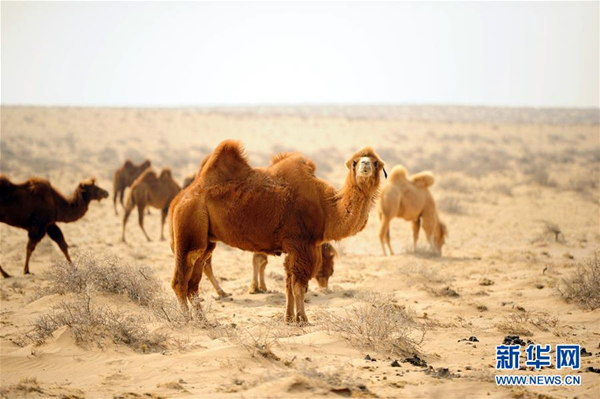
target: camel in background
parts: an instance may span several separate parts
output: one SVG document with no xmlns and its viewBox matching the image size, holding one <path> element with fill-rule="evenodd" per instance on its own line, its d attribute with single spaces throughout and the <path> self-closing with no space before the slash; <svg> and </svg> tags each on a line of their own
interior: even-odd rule
<svg viewBox="0 0 600 399">
<path fill-rule="evenodd" d="M 334 262 L 335 258 L 338 254 L 334 247 L 329 243 L 323 243 L 321 246 L 322 262 L 317 267 L 317 271 L 314 277 L 317 281 L 319 288 L 327 290 L 328 288 L 328 281 L 334 271 Z M 261 253 L 255 253 L 253 256 L 253 276 L 248 291 L 250 294 L 254 294 L 267 292 L 267 289 L 265 281 L 265 271 L 268 261 L 267 254 Z"/>
<path fill-rule="evenodd" d="M 189 312 L 188 301 L 197 295 L 204 268 L 218 241 L 244 250 L 272 255 L 286 253 L 284 264 L 286 272 L 286 321 L 308 322 L 303 302 L 309 281 L 314 275 L 322 256 L 319 246 L 323 243 L 355 235 L 365 227 L 380 184 L 380 174 L 384 164 L 374 150 L 368 147 L 354 154 L 345 164 L 349 171 L 344 186 L 337 192 L 329 183 L 315 176 L 316 166 L 312 161 L 297 153 L 286 153 L 273 157 L 270 167 L 254 169 L 249 165 L 241 143 L 226 139 L 204 161 L 200 174 L 171 207 L 171 247 L 175 257 L 175 267 L 171 285 L 184 311 Z M 201 316 L 201 307 L 197 303 L 197 310 Z"/>
<path fill-rule="evenodd" d="M 124 195 L 126 188 L 131 186 L 136 179 L 147 169 L 151 166 L 151 162 L 148 159 L 139 165 L 135 165 L 128 159 L 121 167 L 114 172 L 113 179 L 113 185 L 114 195 L 113 202 L 115 213 L 118 216 L 117 205 L 117 198 L 118 196 L 122 206 L 124 206 Z"/>
<path fill-rule="evenodd" d="M 126 242 L 125 235 L 127 220 L 136 205 L 138 209 L 138 219 L 139 225 L 148 241 L 151 241 L 144 228 L 144 211 L 146 207 L 151 206 L 161 210 L 161 232 L 160 239 L 164 241 L 164 225 L 168 212 L 169 206 L 172 200 L 181 190 L 180 186 L 176 183 L 172 177 L 170 169 L 164 168 L 159 176 L 150 168 L 142 173 L 133 183 L 129 192 L 125 206 L 125 213 L 123 218 L 122 241 Z"/>
<path fill-rule="evenodd" d="M 194 180 L 196 176 L 196 174 L 191 174 L 193 175 L 189 175 L 184 178 L 182 189 L 184 189 L 188 187 Z"/>
<path fill-rule="evenodd" d="M 397 216 L 411 222 L 413 235 L 413 249 L 416 251 L 420 227 L 424 230 L 428 241 L 435 254 L 441 256 L 442 250 L 447 234 L 447 227 L 439 218 L 434 200 L 428 188 L 434 183 L 434 175 L 430 172 L 422 172 L 408 177 L 408 172 L 402 165 L 397 165 L 391 170 L 389 181 L 383 188 L 377 207 L 379 218 L 381 223 L 379 232 L 379 236 L 384 255 L 386 255 L 385 243 L 389 247 L 390 255 L 394 254 L 391 246 L 390 239 L 389 225 L 391 220 Z"/>
<path fill-rule="evenodd" d="M 77 220 L 84 216 L 88 209 L 89 203 L 93 200 L 100 200 L 109 196 L 108 192 L 95 184 L 95 179 L 86 180 L 80 183 L 71 197 L 67 198 L 52 187 L 49 181 L 41 178 L 34 177 L 21 184 L 14 184 L 5 175 L 0 175 L 0 222 L 27 230 L 29 239 L 27 246 L 24 274 L 29 274 L 29 264 L 30 258 L 36 246 L 46 234 L 57 243 L 67 260 L 71 262 L 68 251 L 68 246 L 62 232 L 56 223 L 61 222 L 69 223 Z M 2 270 L 3 275 L 7 273 Z"/>
</svg>

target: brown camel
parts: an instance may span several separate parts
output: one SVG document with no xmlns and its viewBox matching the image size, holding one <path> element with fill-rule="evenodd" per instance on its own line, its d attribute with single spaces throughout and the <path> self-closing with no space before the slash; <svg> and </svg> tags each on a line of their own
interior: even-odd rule
<svg viewBox="0 0 600 399">
<path fill-rule="evenodd" d="M 68 246 L 60 229 L 56 223 L 61 222 L 69 223 L 77 220 L 84 216 L 88 209 L 89 203 L 93 200 L 100 200 L 109 196 L 108 192 L 95 184 L 95 178 L 80 183 L 71 197 L 67 198 L 53 188 L 47 180 L 40 178 L 34 177 L 21 184 L 13 184 L 5 175 L 0 175 L 0 222 L 27 230 L 29 238 L 24 269 L 24 274 L 29 274 L 29 263 L 31 255 L 37 245 L 46 234 L 57 243 L 67 260 L 71 262 L 68 252 Z"/>
<path fill-rule="evenodd" d="M 389 182 L 383 188 L 377 208 L 381 224 L 379 234 L 384 256 L 386 255 L 385 243 L 389 247 L 390 253 L 394 255 L 390 241 L 389 225 L 392 218 L 399 217 L 411 222 L 413 234 L 413 248 L 415 252 L 421 225 L 425 232 L 428 242 L 436 255 L 441 256 L 442 250 L 447 234 L 447 227 L 439 218 L 434 200 L 428 188 L 435 182 L 432 172 L 422 172 L 408 177 L 408 172 L 402 165 L 397 165 L 391 170 Z"/>
<path fill-rule="evenodd" d="M 334 271 L 334 260 L 338 253 L 330 243 L 324 243 L 321 245 L 322 261 L 317 267 L 317 271 L 314 277 L 321 289 L 328 290 L 328 281 Z M 268 261 L 267 255 L 263 253 L 255 253 L 253 256 L 253 277 L 248 292 L 251 294 L 263 293 L 267 291 L 265 280 L 265 271 Z"/>
<path fill-rule="evenodd" d="M 171 207 L 171 245 L 175 258 L 174 276 L 171 284 L 184 311 L 189 311 L 188 301 L 197 295 L 204 267 L 218 241 L 247 251 L 274 254 L 286 253 L 284 264 L 286 272 L 286 321 L 308 322 L 304 308 L 304 299 L 309 280 L 313 277 L 322 255 L 319 246 L 323 243 L 355 235 L 365 227 L 370 210 L 377 195 L 383 163 L 374 150 L 368 147 L 354 154 L 346 163 L 349 172 L 344 186 L 337 193 L 331 185 L 315 176 L 316 165 L 311 161 L 296 152 L 277 155 L 268 168 L 253 168 L 249 165 L 241 143 L 228 140 L 221 143 L 207 159 L 199 175 Z M 199 305 L 196 310 L 202 315 Z"/>
<path fill-rule="evenodd" d="M 145 171 L 136 179 L 132 185 L 127 198 L 123 220 L 122 241 L 126 243 L 125 234 L 127 220 L 136 205 L 138 209 L 138 220 L 141 228 L 148 241 L 151 241 L 144 228 L 144 210 L 148 205 L 161 210 L 161 234 L 160 239 L 164 241 L 164 235 L 163 233 L 165 220 L 167 216 L 170 204 L 174 197 L 181 191 L 181 187 L 176 183 L 172 177 L 170 169 L 164 168 L 159 176 L 150 168 Z"/>
<path fill-rule="evenodd" d="M 317 281 L 320 288 L 328 290 L 328 281 L 334 270 L 334 259 L 337 253 L 332 245 L 328 243 L 321 244 L 322 262 L 317 267 L 317 272 L 314 277 Z M 253 253 L 253 277 L 248 292 L 251 294 L 266 293 L 267 289 L 265 281 L 265 269 L 268 262 L 268 258 L 267 254 L 261 253 Z M 214 276 L 212 269 L 212 256 L 207 259 L 204 268 L 204 274 L 208 277 L 216 292 L 221 298 L 231 296 L 223 290 Z"/>
<path fill-rule="evenodd" d="M 128 159 L 121 167 L 114 172 L 113 179 L 113 183 L 114 195 L 113 202 L 115 213 L 118 216 L 117 205 L 117 196 L 122 206 L 124 206 L 124 195 L 126 188 L 131 186 L 136 179 L 147 169 L 151 166 L 151 162 L 148 159 L 139 165 L 135 165 Z"/>
</svg>

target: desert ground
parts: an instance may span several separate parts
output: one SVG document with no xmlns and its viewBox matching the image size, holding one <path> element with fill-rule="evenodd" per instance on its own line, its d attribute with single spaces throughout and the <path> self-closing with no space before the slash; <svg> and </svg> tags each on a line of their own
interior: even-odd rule
<svg viewBox="0 0 600 399">
<path fill-rule="evenodd" d="M 155 109 L 1 107 L 1 172 L 17 183 L 35 175 L 46 178 L 60 191 L 69 196 L 80 181 L 94 176 L 111 198 L 90 204 L 88 213 L 77 222 L 61 225 L 75 263 L 69 267 L 56 244 L 47 237 L 35 249 L 30 265 L 33 275 L 23 276 L 27 231 L 0 224 L 0 266 L 14 277 L 0 281 L 0 397 L 270 397 L 428 397 L 593 398 L 600 389 L 600 329 L 600 309 L 591 309 L 565 296 L 576 272 L 600 251 L 600 130 L 598 110 L 552 110 L 463 107 L 324 107 L 319 106 Z M 306 307 L 310 325 L 301 326 L 284 324 L 284 257 L 269 257 L 266 294 L 248 294 L 253 254 L 218 244 L 213 257 L 213 270 L 230 298 L 218 299 L 206 277 L 200 284 L 207 320 L 186 322 L 178 312 L 170 285 L 174 262 L 168 241 L 159 241 L 160 211 L 154 208 L 144 221 L 152 241 L 148 243 L 138 226 L 135 211 L 127 226 L 128 243 L 121 243 L 122 207 L 116 217 L 112 204 L 112 174 L 127 158 L 139 163 L 148 157 L 156 171 L 169 166 L 179 184 L 197 170 L 203 157 L 224 139 L 242 140 L 253 166 L 267 166 L 272 154 L 298 150 L 317 162 L 317 174 L 339 189 L 346 177 L 345 159 L 368 144 L 380 154 L 388 169 L 401 162 L 413 173 L 430 169 L 437 179 L 431 190 L 450 233 L 440 259 L 431 255 L 422 233 L 417 252 L 413 252 L 410 224 L 397 218 L 390 224 L 394 256 L 383 257 L 378 237 L 379 221 L 374 207 L 363 232 L 334 244 L 339 254 L 327 293 L 311 281 Z M 585 350 L 579 371 L 549 369 L 503 372 L 495 370 L 495 349 L 508 335 L 542 344 L 579 343 Z M 493 380 L 497 374 L 579 374 L 583 381 L 579 387 L 498 387 Z M 77 273 L 78 286 L 70 280 Z"/>
</svg>

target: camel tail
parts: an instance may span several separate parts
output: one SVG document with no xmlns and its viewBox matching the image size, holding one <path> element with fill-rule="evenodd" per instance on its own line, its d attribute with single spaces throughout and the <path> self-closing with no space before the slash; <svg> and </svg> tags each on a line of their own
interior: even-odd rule
<svg viewBox="0 0 600 399">
<path fill-rule="evenodd" d="M 433 185 L 435 181 L 435 179 L 433 173 L 429 171 L 424 171 L 411 176 L 410 180 L 415 184 L 420 187 L 425 188 Z"/>
<path fill-rule="evenodd" d="M 395 165 L 397 166 L 394 166 L 389 174 L 389 181 L 393 183 L 397 183 L 406 180 L 408 175 L 408 171 L 407 170 L 404 166 L 400 165 Z"/>
</svg>

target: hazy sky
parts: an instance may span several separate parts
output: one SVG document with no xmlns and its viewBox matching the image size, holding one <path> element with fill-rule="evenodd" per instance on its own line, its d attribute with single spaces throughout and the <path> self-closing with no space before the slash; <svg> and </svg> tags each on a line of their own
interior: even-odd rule
<svg viewBox="0 0 600 399">
<path fill-rule="evenodd" d="M 307 103 L 376 103 L 599 107 L 599 2 L 522 2 L 468 2 L 420 3 L 406 2 L 216 3 L 210 2 L 164 3 L 13 3 L 1 2 L 1 104 L 78 105 L 127 105 L 152 106 Z"/>
</svg>

